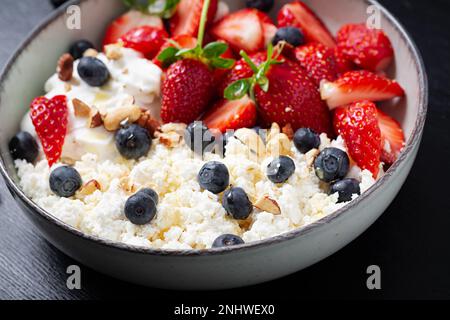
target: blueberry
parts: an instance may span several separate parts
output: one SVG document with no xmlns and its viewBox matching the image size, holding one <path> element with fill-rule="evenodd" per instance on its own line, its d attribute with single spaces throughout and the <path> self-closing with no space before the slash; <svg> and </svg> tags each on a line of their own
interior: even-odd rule
<svg viewBox="0 0 450 320">
<path fill-rule="evenodd" d="M 205 164 L 201 169 L 198 175 L 198 180 L 201 187 L 215 194 L 223 192 L 229 185 L 230 179 L 229 172 L 226 166 L 222 163 L 216 161 L 212 161 Z"/>
<path fill-rule="evenodd" d="M 246 7 L 249 8 L 254 8 L 263 11 L 267 12 L 271 10 L 274 4 L 274 0 L 247 0 L 246 3 Z"/>
<path fill-rule="evenodd" d="M 152 144 L 152 140 L 149 133 L 146 129 L 139 126 L 135 124 L 125 126 L 118 130 L 115 137 L 116 145 L 119 152 L 124 158 L 129 159 L 138 159 L 148 154 Z"/>
<path fill-rule="evenodd" d="M 125 206 L 125 215 L 130 222 L 136 225 L 143 225 L 147 224 L 153 220 L 156 215 L 157 211 L 157 206 L 154 200 L 149 195 L 144 192 L 139 192 L 127 199 Z"/>
<path fill-rule="evenodd" d="M 290 158 L 286 156 L 280 156 L 272 161 L 267 168 L 267 178 L 274 183 L 283 183 L 287 181 L 291 177 L 295 171 L 296 167 L 294 161 Z"/>
<path fill-rule="evenodd" d="M 304 36 L 300 29 L 299 29 L 295 27 L 284 27 L 279 29 L 278 29 L 272 41 L 274 45 L 278 44 L 278 42 L 283 41 L 283 40 L 295 47 L 297 47 L 304 44 Z"/>
<path fill-rule="evenodd" d="M 139 191 L 146 194 L 152 198 L 156 205 L 158 205 L 159 201 L 159 197 L 157 193 L 157 192 L 150 188 L 145 188 Z"/>
<path fill-rule="evenodd" d="M 71 45 L 69 52 L 72 56 L 74 60 L 80 59 L 83 55 L 88 49 L 94 48 L 94 45 L 90 42 L 87 40 L 79 40 Z"/>
<path fill-rule="evenodd" d="M 80 189 L 82 185 L 82 179 L 80 175 L 77 170 L 71 167 L 67 166 L 61 166 L 52 171 L 49 181 L 51 190 L 58 196 L 68 198 L 75 195 L 76 191 Z"/>
<path fill-rule="evenodd" d="M 82 57 L 79 61 L 78 68 L 77 68 L 79 76 L 89 85 L 95 87 L 100 87 L 107 83 L 110 77 L 109 71 L 106 65 L 100 60 L 94 57 Z"/>
<path fill-rule="evenodd" d="M 35 139 L 30 133 L 26 132 L 19 132 L 10 140 L 9 145 L 9 149 L 12 156 L 14 160 L 20 159 L 21 160 L 25 160 L 30 163 L 32 163 L 37 159 L 39 152 L 39 147 Z"/>
<path fill-rule="evenodd" d="M 195 121 L 189 125 L 185 131 L 185 135 L 184 136 L 186 145 L 193 151 L 201 156 L 205 152 L 213 150 L 216 140 L 214 136 L 210 130 L 200 121 Z"/>
<path fill-rule="evenodd" d="M 213 241 L 212 248 L 218 248 L 234 246 L 238 245 L 243 244 L 245 243 L 241 237 L 235 235 L 229 234 L 219 236 L 214 242 Z"/>
<path fill-rule="evenodd" d="M 304 154 L 313 149 L 318 149 L 320 145 L 321 141 L 320 142 L 320 137 L 317 133 L 312 130 L 308 128 L 302 128 L 297 130 L 294 136 L 294 144 L 295 146 L 298 150 L 299 151 Z"/>
<path fill-rule="evenodd" d="M 342 179 L 348 174 L 350 163 L 349 157 L 345 152 L 340 149 L 334 148 L 326 148 L 319 154 L 314 163 L 314 166 L 317 177 L 321 180 L 325 182 L 331 182 Z"/>
<path fill-rule="evenodd" d="M 249 217 L 253 210 L 253 206 L 248 197 L 246 193 L 243 189 L 238 187 L 233 187 L 235 188 L 231 188 L 225 192 L 222 200 L 222 204 L 226 211 L 235 219 L 240 220 L 244 220 Z"/>
<path fill-rule="evenodd" d="M 330 194 L 338 193 L 339 194 L 338 203 L 348 202 L 351 201 L 354 194 L 360 195 L 361 191 L 360 188 L 360 184 L 358 180 L 352 179 L 344 179 L 336 182 L 331 185 L 330 190 Z"/>
</svg>

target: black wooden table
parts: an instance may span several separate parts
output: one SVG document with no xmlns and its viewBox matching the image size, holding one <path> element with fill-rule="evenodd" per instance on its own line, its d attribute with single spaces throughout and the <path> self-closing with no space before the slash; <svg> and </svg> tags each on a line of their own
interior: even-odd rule
<svg viewBox="0 0 450 320">
<path fill-rule="evenodd" d="M 428 69 L 430 85 L 430 108 L 423 144 L 412 172 L 395 201 L 379 220 L 365 233 L 341 251 L 308 269 L 282 279 L 258 286 L 237 290 L 207 293 L 172 292 L 134 286 L 102 275 L 82 266 L 82 289 L 73 291 L 66 289 L 67 266 L 77 263 L 54 248 L 37 234 L 36 230 L 19 210 L 0 180 L 0 299 L 110 299 L 165 298 L 170 296 L 170 301 L 186 302 L 200 299 L 204 301 L 243 297 L 268 299 L 272 297 L 297 299 L 310 298 L 377 298 L 391 299 L 450 298 L 450 207 L 449 203 L 450 117 L 450 28 L 448 16 L 450 12 L 448 0 L 423 1 L 401 0 L 383 0 L 383 4 L 394 13 L 412 34 L 422 52 Z M 53 9 L 46 0 L 1 0 L 0 19 L 0 68 L 4 64 L 15 48 L 30 30 Z M 380 266 L 382 275 L 382 289 L 378 291 L 369 291 L 366 286 L 366 267 L 374 264 Z"/>
</svg>

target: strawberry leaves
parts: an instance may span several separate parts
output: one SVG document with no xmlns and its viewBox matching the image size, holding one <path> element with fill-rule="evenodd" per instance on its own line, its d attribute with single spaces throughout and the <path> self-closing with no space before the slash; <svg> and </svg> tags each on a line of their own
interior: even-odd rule
<svg viewBox="0 0 450 320">
<path fill-rule="evenodd" d="M 172 17 L 176 10 L 176 8 L 180 0 L 123 0 L 124 4 L 131 8 L 153 15 L 157 15 L 165 19 Z"/>
</svg>

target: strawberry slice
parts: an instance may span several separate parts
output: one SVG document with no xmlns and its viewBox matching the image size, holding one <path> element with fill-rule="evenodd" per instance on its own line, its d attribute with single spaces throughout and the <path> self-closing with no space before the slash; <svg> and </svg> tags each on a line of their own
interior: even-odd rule
<svg viewBox="0 0 450 320">
<path fill-rule="evenodd" d="M 160 60 L 158 60 L 158 56 L 166 49 L 170 47 L 177 47 L 180 49 L 192 49 L 197 46 L 197 39 L 192 36 L 188 35 L 179 35 L 167 40 L 166 40 L 165 44 L 161 47 L 160 51 L 156 55 L 152 62 L 162 68 L 162 64 Z"/>
<path fill-rule="evenodd" d="M 316 83 L 319 86 L 322 80 L 333 81 L 337 79 L 336 64 L 334 50 L 323 45 L 319 43 L 311 43 L 304 46 L 299 47 L 295 49 L 295 55 L 297 60 L 300 64 L 308 73 L 308 74 Z"/>
<path fill-rule="evenodd" d="M 347 58 L 339 47 L 336 47 L 334 50 L 335 59 L 336 63 L 336 71 L 338 75 L 338 76 L 342 75 L 347 72 L 354 70 L 355 70 L 355 66 L 352 61 Z"/>
<path fill-rule="evenodd" d="M 359 67 L 371 71 L 376 71 L 385 70 L 389 65 L 393 59 L 394 55 L 394 51 L 391 43 L 389 39 L 383 31 L 378 29 L 371 29 L 367 28 L 366 24 L 349 24 L 342 27 L 337 34 L 337 42 L 338 46 L 344 55 Z"/>
<path fill-rule="evenodd" d="M 262 50 L 265 45 L 266 38 L 265 32 L 268 32 L 268 23 L 259 11 L 255 9 L 244 9 L 226 16 L 215 24 L 211 30 L 211 34 L 218 39 L 224 40 L 231 45 L 236 52 L 243 50 L 249 53 L 253 53 Z"/>
<path fill-rule="evenodd" d="M 259 11 L 258 10 L 258 15 L 260 19 L 262 26 L 264 41 L 265 46 L 272 42 L 273 38 L 274 38 L 277 31 L 278 30 L 273 21 L 266 13 Z"/>
<path fill-rule="evenodd" d="M 201 16 L 204 0 L 181 0 L 177 7 L 176 12 L 169 22 L 170 30 L 172 37 L 180 35 L 184 35 L 197 36 L 200 24 Z M 218 0 L 211 0 L 209 9 L 208 10 L 207 24 L 213 23 L 217 11 L 218 5 Z"/>
<path fill-rule="evenodd" d="M 299 28 L 303 31 L 306 42 L 318 42 L 328 47 L 332 48 L 336 46 L 335 41 L 331 33 L 321 20 L 306 4 L 300 1 L 294 1 L 294 2 L 284 5 L 278 15 L 278 27 L 282 27 L 293 26 Z"/>
<path fill-rule="evenodd" d="M 168 37 L 167 31 L 161 29 L 150 26 L 142 26 L 134 28 L 128 32 L 120 38 L 124 44 L 125 47 L 133 49 L 140 52 L 144 54 L 146 58 L 151 59 L 153 58 L 163 45 Z"/>
<path fill-rule="evenodd" d="M 382 148 L 381 161 L 388 165 L 392 165 L 397 159 L 399 155 L 403 149 L 405 145 L 405 138 L 404 133 L 400 125 L 397 121 L 380 110 L 378 110 L 378 121 L 381 132 L 381 144 Z"/>
<path fill-rule="evenodd" d="M 360 168 L 369 170 L 373 175 L 375 179 L 378 175 L 380 166 L 381 144 L 381 132 L 378 123 L 378 112 L 374 103 L 367 100 L 356 102 L 344 107 L 336 108 L 334 116 L 334 124 L 335 132 L 343 137 L 350 155 Z"/>
<path fill-rule="evenodd" d="M 130 11 L 121 16 L 111 23 L 108 27 L 105 33 L 105 36 L 103 41 L 103 45 L 106 45 L 116 43 L 119 39 L 122 36 L 132 29 L 137 27 L 144 26 L 151 26 L 159 29 L 164 31 L 164 27 L 162 19 L 156 16 L 148 15 L 136 10 L 130 10 Z"/>
<path fill-rule="evenodd" d="M 402 97 L 405 93 L 401 86 L 395 81 L 368 71 L 362 70 L 357 71 L 351 71 L 344 74 L 334 82 L 323 81 L 320 88 L 322 99 L 326 101 L 330 109 L 346 105 L 353 102 L 365 99 L 373 101 L 378 101 L 387 100 L 396 97 Z"/>
<path fill-rule="evenodd" d="M 235 130 L 248 127 L 254 127 L 257 119 L 257 111 L 255 103 L 246 95 L 242 99 L 230 101 L 225 99 L 218 102 L 205 116 L 203 121 L 209 129 L 215 129 L 224 134 L 227 130 Z"/>
<path fill-rule="evenodd" d="M 33 100 L 30 107 L 30 117 L 40 140 L 49 165 L 50 167 L 60 159 L 65 138 L 67 132 L 68 116 L 67 97 L 62 95 L 58 95 L 49 100 L 45 97 L 38 97 Z"/>
</svg>

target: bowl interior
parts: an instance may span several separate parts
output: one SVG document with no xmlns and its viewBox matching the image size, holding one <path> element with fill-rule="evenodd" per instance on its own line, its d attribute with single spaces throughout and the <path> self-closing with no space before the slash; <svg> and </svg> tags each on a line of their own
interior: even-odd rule
<svg viewBox="0 0 450 320">
<path fill-rule="evenodd" d="M 106 26 L 111 20 L 119 15 L 124 9 L 120 0 L 81 0 L 81 30 L 70 30 L 66 24 L 71 15 L 64 10 L 60 10 L 50 19 L 34 31 L 6 67 L 0 85 L 0 150 L 2 160 L 9 175 L 16 182 L 17 176 L 8 149 L 8 142 L 19 129 L 21 119 L 29 107 L 30 101 L 35 97 L 42 94 L 45 81 L 55 72 L 56 62 L 61 54 L 66 51 L 73 41 L 83 38 L 88 39 L 99 45 Z M 388 72 L 389 76 L 397 79 L 407 92 L 407 98 L 394 105 L 385 104 L 381 107 L 392 115 L 402 124 L 407 138 L 410 138 L 416 126 L 420 111 L 420 102 L 426 88 L 421 62 L 416 57 L 414 51 L 398 24 L 383 10 L 379 11 L 382 29 L 389 35 L 395 50 L 395 62 Z M 307 1 L 316 12 L 334 33 L 345 23 L 365 23 L 370 16 L 368 9 L 373 3 L 367 0 L 313 0 Z M 233 10 L 244 7 L 245 0 L 225 0 Z M 281 6 L 289 1 L 277 1 L 273 13 L 277 12 Z"/>
</svg>

